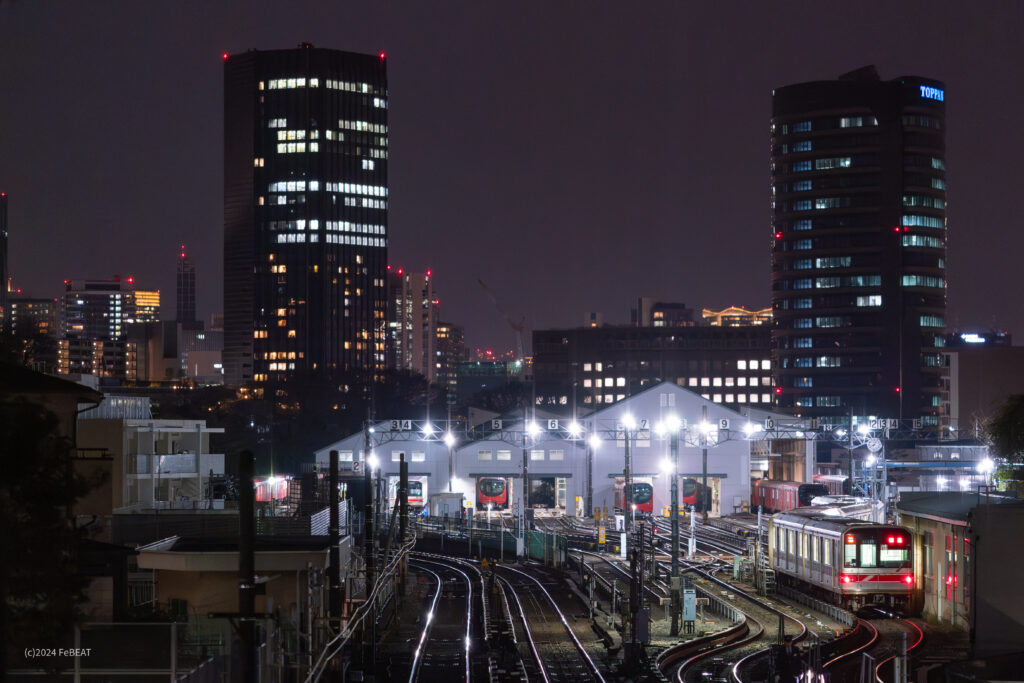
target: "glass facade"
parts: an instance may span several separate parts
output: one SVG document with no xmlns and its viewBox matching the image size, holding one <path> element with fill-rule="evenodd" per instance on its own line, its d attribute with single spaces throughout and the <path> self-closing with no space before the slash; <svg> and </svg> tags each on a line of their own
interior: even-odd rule
<svg viewBox="0 0 1024 683">
<path fill-rule="evenodd" d="M 228 385 L 253 384 L 257 397 L 266 383 L 294 382 L 310 376 L 372 375 L 384 368 L 388 179 L 388 134 L 386 69 L 384 55 L 365 55 L 303 46 L 293 50 L 253 51 L 227 57 L 225 67 L 225 374 Z"/>
<path fill-rule="evenodd" d="M 946 301 L 945 256 L 947 240 L 944 125 L 944 100 L 922 97 L 921 92 L 945 91 L 940 82 L 910 76 L 882 82 L 872 66 L 835 79 L 782 87 L 773 92 L 772 149 L 772 218 L 771 241 L 773 325 L 772 346 L 777 388 L 775 404 L 803 416 L 873 415 L 898 418 L 923 418 L 925 425 L 941 423 L 942 369 L 926 362 L 937 352 L 933 341 L 943 325 Z"/>
</svg>

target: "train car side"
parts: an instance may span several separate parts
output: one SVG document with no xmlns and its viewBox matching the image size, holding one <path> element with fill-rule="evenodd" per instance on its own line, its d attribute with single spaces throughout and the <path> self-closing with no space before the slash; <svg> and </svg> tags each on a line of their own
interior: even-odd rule
<svg viewBox="0 0 1024 683">
<path fill-rule="evenodd" d="M 912 532 L 904 528 L 850 518 L 825 516 L 819 509 L 805 508 L 794 512 L 774 514 L 769 523 L 769 542 L 770 564 L 781 582 L 791 584 L 831 602 L 852 610 L 871 605 L 906 612 L 916 604 Z"/>
</svg>

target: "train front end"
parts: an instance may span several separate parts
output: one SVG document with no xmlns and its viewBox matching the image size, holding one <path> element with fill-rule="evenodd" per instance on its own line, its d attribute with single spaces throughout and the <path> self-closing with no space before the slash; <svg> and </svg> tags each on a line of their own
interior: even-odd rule
<svg viewBox="0 0 1024 683">
<path fill-rule="evenodd" d="M 842 553 L 842 568 L 838 575 L 838 587 L 844 606 L 852 610 L 870 606 L 883 607 L 900 612 L 906 612 L 912 603 L 916 586 L 913 551 L 913 534 L 902 527 L 866 525 L 850 527 L 844 531 L 841 541 Z"/>
</svg>

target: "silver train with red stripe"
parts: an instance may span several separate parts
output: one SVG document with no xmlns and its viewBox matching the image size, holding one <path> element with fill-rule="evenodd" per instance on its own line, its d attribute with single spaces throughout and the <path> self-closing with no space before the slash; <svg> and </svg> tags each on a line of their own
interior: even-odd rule
<svg viewBox="0 0 1024 683">
<path fill-rule="evenodd" d="M 792 585 L 819 598 L 852 610 L 868 606 L 884 607 L 906 614 L 914 610 L 916 581 L 913 534 L 907 528 L 828 514 L 828 507 L 805 507 L 774 515 L 769 521 L 769 541 L 770 563 L 780 583 Z"/>
</svg>

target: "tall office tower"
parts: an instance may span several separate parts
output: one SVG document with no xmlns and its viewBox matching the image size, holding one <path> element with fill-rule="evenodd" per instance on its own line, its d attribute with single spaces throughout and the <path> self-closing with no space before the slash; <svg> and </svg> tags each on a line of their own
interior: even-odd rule
<svg viewBox="0 0 1024 683">
<path fill-rule="evenodd" d="M 8 269 L 8 251 L 7 196 L 6 192 L 0 192 L 0 332 L 10 331 L 9 293 L 10 287 L 10 275 Z"/>
<path fill-rule="evenodd" d="M 61 302 L 60 338 L 58 356 L 59 371 L 65 374 L 72 373 L 93 374 L 106 377 L 126 377 L 126 351 L 125 338 L 127 319 L 135 317 L 134 280 L 116 277 L 108 280 L 65 280 L 65 292 Z"/>
<path fill-rule="evenodd" d="M 160 290 L 130 290 L 125 293 L 124 323 L 147 323 L 160 321 Z M 129 286 L 134 283 L 133 278 L 128 278 Z"/>
<path fill-rule="evenodd" d="M 39 298 L 13 293 L 9 297 L 10 311 L 8 322 L 11 334 L 17 341 L 17 348 L 25 364 L 43 372 L 51 373 L 56 371 L 57 359 L 57 345 L 59 313 L 59 300 L 55 298 Z"/>
<path fill-rule="evenodd" d="M 947 228 L 946 213 L 944 84 L 931 79 L 909 75 L 882 82 L 874 67 L 865 67 L 835 79 L 780 87 L 773 92 L 772 147 L 772 334 L 777 406 L 805 416 L 876 416 L 890 418 L 921 418 L 925 425 L 939 425 L 944 397 L 942 357 L 946 295 L 945 265 Z"/>
<path fill-rule="evenodd" d="M 185 245 L 181 244 L 176 269 L 176 321 L 189 329 L 202 326 L 196 317 L 196 277 L 195 264 L 187 255 Z"/>
<path fill-rule="evenodd" d="M 437 384 L 449 391 L 453 400 L 456 389 L 458 364 L 468 360 L 468 351 L 465 344 L 463 327 L 449 322 L 438 322 L 436 328 L 435 375 Z"/>
<path fill-rule="evenodd" d="M 428 270 L 424 273 L 410 273 L 400 269 L 387 271 L 388 318 L 387 326 L 388 363 L 390 368 L 410 370 L 423 375 L 430 382 L 437 382 L 436 356 L 439 312 L 439 301 L 435 296 L 432 285 L 432 271 Z"/>
<path fill-rule="evenodd" d="M 385 280 L 387 236 L 387 89 L 385 57 L 322 49 L 304 43 L 296 49 L 225 54 L 225 221 L 224 248 L 225 382 L 230 385 L 253 384 L 256 397 L 265 383 L 295 382 L 314 375 L 368 379 L 384 368 Z"/>
</svg>

